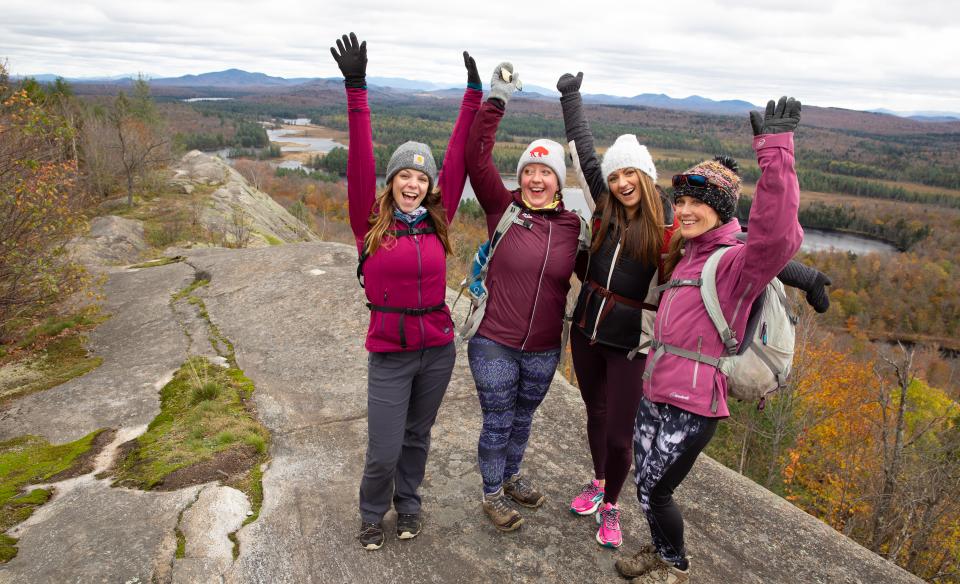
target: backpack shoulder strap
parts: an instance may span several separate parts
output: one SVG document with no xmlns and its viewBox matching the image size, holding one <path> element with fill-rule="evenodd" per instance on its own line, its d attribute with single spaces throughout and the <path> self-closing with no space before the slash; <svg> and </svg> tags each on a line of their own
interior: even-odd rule
<svg viewBox="0 0 960 584">
<path fill-rule="evenodd" d="M 580 222 L 580 230 L 578 238 L 578 251 L 582 251 L 589 250 L 592 239 L 592 231 L 590 222 L 579 213 L 576 213 Z"/>
<path fill-rule="evenodd" d="M 705 263 L 701 276 L 702 283 L 700 287 L 701 295 L 706 309 L 728 353 L 732 355 L 736 353 L 738 344 L 735 333 L 730 327 L 722 313 L 716 285 L 716 274 L 720 259 L 731 247 L 724 247 L 712 253 Z"/>
<path fill-rule="evenodd" d="M 494 250 L 499 243 L 503 236 L 517 220 L 522 209 L 516 202 L 511 202 L 504 211 L 490 239 L 491 244 L 490 255 L 492 256 Z"/>
</svg>

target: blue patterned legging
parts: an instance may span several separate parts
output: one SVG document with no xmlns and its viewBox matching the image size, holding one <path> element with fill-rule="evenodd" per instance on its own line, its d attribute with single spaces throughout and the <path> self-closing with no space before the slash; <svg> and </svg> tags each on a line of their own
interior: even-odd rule
<svg viewBox="0 0 960 584">
<path fill-rule="evenodd" d="M 559 349 L 541 352 L 526 352 L 510 348 L 480 336 L 474 336 L 468 344 L 468 358 L 477 389 L 483 417 L 483 423 L 478 446 L 478 459 L 485 494 L 497 493 L 505 480 L 518 473 L 528 441 L 534 413 L 545 397 L 559 361 Z"/>
<path fill-rule="evenodd" d="M 643 397 L 637 412 L 634 431 L 634 449 L 637 496 L 650 528 L 653 542 L 660 556 L 666 561 L 674 564 L 686 558 L 682 514 L 672 498 L 674 490 L 686 476 L 692 467 L 698 455 L 711 440 L 718 422 L 718 418 L 709 418 L 688 412 L 669 404 L 654 403 Z"/>
</svg>

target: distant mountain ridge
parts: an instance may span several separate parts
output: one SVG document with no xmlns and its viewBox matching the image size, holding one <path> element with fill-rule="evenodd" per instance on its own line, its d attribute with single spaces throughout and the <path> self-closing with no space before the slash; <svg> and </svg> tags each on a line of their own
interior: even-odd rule
<svg viewBox="0 0 960 584">
<path fill-rule="evenodd" d="M 151 84 L 157 87 L 204 88 L 236 91 L 245 88 L 270 88 L 277 90 L 312 84 L 326 84 L 339 78 L 285 78 L 233 68 L 228 70 L 176 77 L 148 77 Z M 584 102 L 589 104 L 619 106 L 635 106 L 726 115 L 740 115 L 760 107 L 743 100 L 714 100 L 696 95 L 683 98 L 676 98 L 663 94 L 644 93 L 630 97 L 605 94 L 583 94 Z M 402 93 L 417 92 L 426 92 L 442 96 L 459 95 L 463 86 L 391 77 L 367 77 L 368 84 L 372 87 L 391 90 Z M 926 122 L 952 122 L 960 120 L 960 113 L 936 111 L 899 112 L 885 109 L 876 109 L 869 112 Z M 66 78 L 70 83 L 83 84 L 129 85 L 133 81 L 132 77 Z M 519 96 L 532 99 L 556 99 L 559 93 L 553 89 L 528 84 Z M 59 76 L 49 74 L 31 76 L 41 82 L 51 82 Z"/>
</svg>

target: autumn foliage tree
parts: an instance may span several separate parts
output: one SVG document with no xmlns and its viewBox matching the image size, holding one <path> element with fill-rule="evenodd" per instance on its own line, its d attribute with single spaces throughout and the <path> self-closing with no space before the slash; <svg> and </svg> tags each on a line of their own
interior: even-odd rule
<svg viewBox="0 0 960 584">
<path fill-rule="evenodd" d="M 72 128 L 55 112 L 36 103 L 25 88 L 11 86 L 4 64 L 0 63 L 0 342 L 7 338 L 16 321 L 42 312 L 53 302 L 81 286 L 82 270 L 65 256 L 65 243 L 83 228 L 82 200 L 75 183 L 77 167 L 72 154 Z"/>
</svg>

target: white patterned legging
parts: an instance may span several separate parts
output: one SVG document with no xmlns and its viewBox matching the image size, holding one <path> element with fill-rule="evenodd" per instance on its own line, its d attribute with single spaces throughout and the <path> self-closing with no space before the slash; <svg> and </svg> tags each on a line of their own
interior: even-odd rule
<svg viewBox="0 0 960 584">
<path fill-rule="evenodd" d="M 677 564 L 686 558 L 683 534 L 684 529 L 682 515 L 672 496 L 675 489 L 687 475 L 699 454 L 708 444 L 714 433 L 718 420 L 691 413 L 671 405 L 655 403 L 643 397 L 638 409 L 633 436 L 636 479 L 638 500 L 649 524 L 652 540 L 661 558 L 668 563 Z"/>
</svg>

